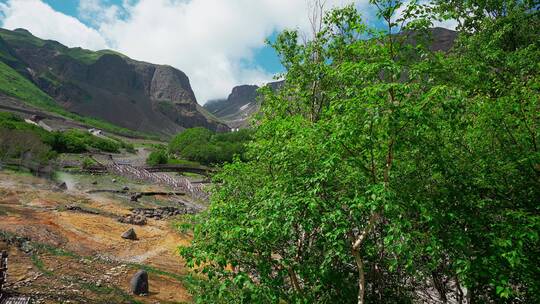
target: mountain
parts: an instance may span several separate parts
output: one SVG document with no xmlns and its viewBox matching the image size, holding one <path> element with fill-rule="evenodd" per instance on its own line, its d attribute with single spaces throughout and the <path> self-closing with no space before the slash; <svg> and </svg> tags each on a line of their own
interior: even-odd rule
<svg viewBox="0 0 540 304">
<path fill-rule="evenodd" d="M 247 127 L 249 123 L 249 118 L 255 113 L 259 111 L 260 105 L 259 95 L 257 91 L 260 87 L 256 85 L 241 85 L 233 88 L 227 99 L 221 99 L 208 101 L 204 106 L 206 110 L 226 123 L 229 127 L 234 129 Z M 266 84 L 275 90 L 276 90 L 283 85 L 283 81 L 277 81 Z"/>
<path fill-rule="evenodd" d="M 255 85 L 243 85 L 234 87 L 227 99 L 221 99 L 208 101 L 204 106 L 206 110 L 226 123 L 229 127 L 234 129 L 239 128 L 243 128 L 248 127 L 249 119 L 253 114 L 258 112 L 260 107 L 257 90 L 259 87 Z M 433 51 L 439 51 L 448 52 L 451 48 L 456 38 L 456 32 L 445 28 L 436 27 L 431 29 L 431 37 L 432 39 L 430 49 Z M 283 85 L 284 81 L 280 81 L 267 84 L 276 90 Z M 414 44 L 416 35 L 415 33 L 411 33 L 408 42 Z"/>
<path fill-rule="evenodd" d="M 134 60 L 111 50 L 91 51 L 80 48 L 69 48 L 55 41 L 39 39 L 25 29 L 8 30 L 0 29 L 0 61 L 30 81 L 38 88 L 53 99 L 55 103 L 67 111 L 88 117 L 97 118 L 131 130 L 164 135 L 172 135 L 186 128 L 202 126 L 216 131 L 226 131 L 228 127 L 210 114 L 198 104 L 186 73 L 167 65 L 158 65 Z M 15 97 L 9 90 L 0 86 L 0 92 Z"/>
</svg>

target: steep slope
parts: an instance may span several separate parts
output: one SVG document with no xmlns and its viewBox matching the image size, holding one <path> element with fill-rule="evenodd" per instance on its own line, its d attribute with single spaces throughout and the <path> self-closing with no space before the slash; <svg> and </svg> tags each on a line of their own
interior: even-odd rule
<svg viewBox="0 0 540 304">
<path fill-rule="evenodd" d="M 20 29 L 12 31 L 0 29 L 0 60 L 22 75 L 29 79 L 40 89 L 51 97 L 66 110 L 82 115 L 102 119 L 119 126 L 138 131 L 168 135 L 176 133 L 186 128 L 200 126 L 219 131 L 227 130 L 227 127 L 206 113 L 202 113 L 191 88 L 188 77 L 182 72 L 170 66 L 152 64 L 133 60 L 121 54 L 107 50 L 95 52 L 78 48 L 69 48 L 55 41 L 39 39 L 26 30 Z"/>
<path fill-rule="evenodd" d="M 225 122 L 229 127 L 234 129 L 239 128 L 244 128 L 248 126 L 249 120 L 253 114 L 259 111 L 260 105 L 259 95 L 257 91 L 259 87 L 255 85 L 242 85 L 233 88 L 227 99 L 221 99 L 208 101 L 204 106 L 204 108 L 217 117 Z M 282 81 L 268 83 L 267 85 L 273 89 L 277 89 L 284 83 Z"/>
</svg>

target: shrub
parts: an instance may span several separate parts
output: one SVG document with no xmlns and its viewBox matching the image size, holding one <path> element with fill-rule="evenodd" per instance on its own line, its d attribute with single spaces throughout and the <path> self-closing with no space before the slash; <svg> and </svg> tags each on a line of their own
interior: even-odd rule
<svg viewBox="0 0 540 304">
<path fill-rule="evenodd" d="M 147 164 L 149 165 L 153 165 L 166 164 L 168 161 L 168 157 L 166 151 L 162 150 L 159 150 L 151 152 L 146 161 Z"/>
<path fill-rule="evenodd" d="M 48 161 L 56 156 L 48 145 L 42 142 L 38 134 L 37 134 L 31 130 L 25 130 L 0 128 L 0 160 L 11 159 L 20 159 L 26 162 L 42 164 L 46 164 Z"/>
<path fill-rule="evenodd" d="M 223 133 L 215 133 L 203 128 L 189 129 L 178 135 L 170 142 L 169 147 L 170 152 L 188 160 L 195 161 L 208 165 L 213 164 L 220 164 L 231 161 L 235 155 L 243 156 L 245 144 L 251 139 L 252 130 L 241 130 L 237 132 Z"/>
<path fill-rule="evenodd" d="M 82 168 L 85 169 L 91 167 L 97 163 L 92 159 L 88 157 L 85 157 L 82 162 Z"/>
<path fill-rule="evenodd" d="M 178 153 L 182 154 L 182 151 L 191 145 L 203 145 L 207 144 L 210 140 L 213 134 L 213 132 L 205 128 L 199 127 L 186 130 L 175 137 L 173 139 L 169 144 L 169 153 Z"/>
</svg>

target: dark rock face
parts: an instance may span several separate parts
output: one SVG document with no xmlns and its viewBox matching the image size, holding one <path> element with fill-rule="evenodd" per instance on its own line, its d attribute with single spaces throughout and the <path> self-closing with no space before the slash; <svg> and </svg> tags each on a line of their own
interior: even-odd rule
<svg viewBox="0 0 540 304">
<path fill-rule="evenodd" d="M 130 240 L 137 240 L 137 236 L 134 229 L 132 228 L 130 228 L 121 235 L 122 238 Z"/>
<path fill-rule="evenodd" d="M 110 51 L 93 52 L 79 48 L 68 48 L 57 42 L 42 40 L 33 36 L 27 30 L 11 31 L 0 29 L 0 47 L 16 58 L 11 62 L 5 62 L 30 79 L 41 89 L 68 110 L 82 115 L 99 118 L 120 126 L 133 130 L 167 135 L 171 135 L 190 127 L 201 126 L 217 131 L 228 131 L 227 126 L 217 121 L 205 112 L 198 104 L 187 76 L 181 71 L 170 66 L 158 65 L 136 61 Z"/>
<path fill-rule="evenodd" d="M 227 99 L 215 100 L 207 102 L 204 106 L 209 112 L 226 122 L 228 126 L 234 129 L 247 127 L 249 123 L 249 120 L 253 114 L 259 111 L 260 105 L 259 95 L 257 91 L 259 87 L 255 85 L 243 85 L 234 87 Z M 283 84 L 283 80 L 276 82 L 272 82 L 267 84 L 271 89 L 276 90 L 280 88 Z"/>
<path fill-rule="evenodd" d="M 133 294 L 138 295 L 148 295 L 149 291 L 148 276 L 147 272 L 143 270 L 139 270 L 133 277 L 131 280 L 130 285 L 130 289 Z"/>
<path fill-rule="evenodd" d="M 448 52 L 452 47 L 457 36 L 457 32 L 443 28 L 437 27 L 431 30 L 432 39 L 431 51 L 439 51 Z"/>
</svg>

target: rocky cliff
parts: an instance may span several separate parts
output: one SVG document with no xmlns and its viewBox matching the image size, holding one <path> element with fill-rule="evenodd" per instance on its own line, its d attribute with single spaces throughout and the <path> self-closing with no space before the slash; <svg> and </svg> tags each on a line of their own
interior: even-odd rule
<svg viewBox="0 0 540 304">
<path fill-rule="evenodd" d="M 39 39 L 27 31 L 22 29 L 12 31 L 0 29 L 0 60 L 31 80 L 41 89 L 67 110 L 85 116 L 95 117 L 132 130 L 169 135 L 176 133 L 186 128 L 201 126 L 217 131 L 224 131 L 229 128 L 209 114 L 198 104 L 186 74 L 170 66 L 153 64 L 133 60 L 121 54 L 107 50 L 95 52 L 78 48 L 69 48 L 55 41 Z"/>
<path fill-rule="evenodd" d="M 241 85 L 233 88 L 227 99 L 220 99 L 207 102 L 204 106 L 209 112 L 224 121 L 230 127 L 234 129 L 247 127 L 249 123 L 249 120 L 253 114 L 259 111 L 260 105 L 259 95 L 257 91 L 260 88 L 256 85 Z M 268 83 L 267 85 L 273 89 L 277 89 L 284 83 L 282 81 Z"/>
</svg>

